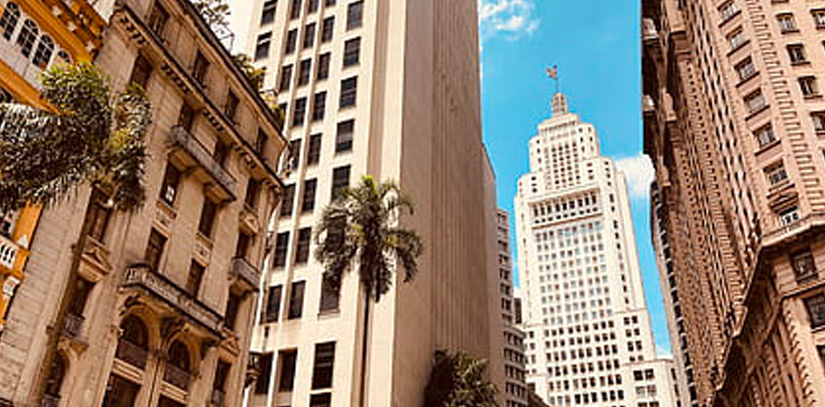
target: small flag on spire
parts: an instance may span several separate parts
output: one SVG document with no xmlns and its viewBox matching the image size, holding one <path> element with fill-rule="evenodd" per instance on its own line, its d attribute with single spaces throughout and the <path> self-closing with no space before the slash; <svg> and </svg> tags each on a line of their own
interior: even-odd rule
<svg viewBox="0 0 825 407">
<path fill-rule="evenodd" d="M 556 80 L 558 79 L 558 69 L 556 65 L 551 66 L 553 67 L 547 69 L 546 72 L 549 78 Z"/>
</svg>

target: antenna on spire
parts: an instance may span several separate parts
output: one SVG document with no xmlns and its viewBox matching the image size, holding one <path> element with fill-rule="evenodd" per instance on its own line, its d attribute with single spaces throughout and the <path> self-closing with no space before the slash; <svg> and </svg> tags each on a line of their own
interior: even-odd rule
<svg viewBox="0 0 825 407">
<path fill-rule="evenodd" d="M 558 73 L 558 68 L 555 64 L 551 67 L 546 69 L 546 72 L 547 76 L 553 80 L 556 87 L 556 93 L 560 93 L 560 83 Z"/>
<path fill-rule="evenodd" d="M 556 92 L 552 98 L 551 104 L 553 116 L 559 116 L 569 113 L 568 106 L 566 97 L 560 92 L 560 83 L 558 73 L 558 68 L 555 64 L 546 70 L 546 75 L 554 81 L 556 88 Z"/>
</svg>

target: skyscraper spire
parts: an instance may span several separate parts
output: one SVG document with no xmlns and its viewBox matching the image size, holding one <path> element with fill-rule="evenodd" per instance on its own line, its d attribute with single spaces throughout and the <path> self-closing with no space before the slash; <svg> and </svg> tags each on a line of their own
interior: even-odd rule
<svg viewBox="0 0 825 407">
<path fill-rule="evenodd" d="M 551 102 L 552 112 L 552 116 L 555 117 L 569 113 L 567 100 L 565 96 L 561 93 L 557 65 L 553 65 L 552 67 L 547 69 L 546 72 L 547 76 L 554 81 L 556 90 Z"/>
</svg>

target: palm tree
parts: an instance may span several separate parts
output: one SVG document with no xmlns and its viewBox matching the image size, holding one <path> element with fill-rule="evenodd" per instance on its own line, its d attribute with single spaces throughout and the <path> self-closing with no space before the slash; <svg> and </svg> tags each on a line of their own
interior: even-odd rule
<svg viewBox="0 0 825 407">
<path fill-rule="evenodd" d="M 489 382 L 486 376 L 488 361 L 471 357 L 465 352 L 461 351 L 451 355 L 445 351 L 440 350 L 435 353 L 435 360 L 428 385 L 425 390 L 425 407 L 497 407 L 496 397 L 498 391 L 495 385 Z"/>
<path fill-rule="evenodd" d="M 104 185 L 112 190 L 108 204 L 120 210 L 131 211 L 139 209 L 145 200 L 143 177 L 147 155 L 144 139 L 151 122 L 151 107 L 142 89 L 135 85 L 129 86 L 124 93 L 112 94 L 107 77 L 92 64 L 79 64 L 71 66 L 55 66 L 43 72 L 40 79 L 42 84 L 41 97 L 49 109 L 45 110 L 14 103 L 0 105 L 0 210 L 16 210 L 29 203 L 48 205 L 57 202 L 82 185 Z M 77 271 L 90 227 L 88 219 L 83 222 L 79 238 L 73 249 L 71 265 L 54 324 L 57 329 L 50 333 L 31 397 L 33 405 L 39 405 L 45 391 L 50 369 L 57 357 L 58 341 L 73 294 L 72 290 L 78 278 Z"/>
<path fill-rule="evenodd" d="M 356 187 L 342 189 L 333 201 L 323 212 L 316 231 L 317 247 L 315 257 L 324 264 L 324 281 L 327 289 L 339 292 L 344 275 L 355 269 L 365 298 L 362 342 L 360 392 L 359 400 L 362 407 L 366 405 L 365 387 L 367 372 L 369 313 L 372 302 L 378 303 L 383 295 L 390 291 L 396 262 L 404 269 L 404 282 L 411 282 L 418 270 L 417 258 L 424 252 L 421 240 L 417 232 L 396 226 L 403 212 L 413 213 L 413 204 L 409 197 L 403 194 L 395 182 L 376 183 L 372 177 L 364 176 Z"/>
<path fill-rule="evenodd" d="M 113 187 L 112 203 L 125 210 L 136 210 L 143 202 L 145 197 L 142 179 L 147 155 L 143 139 L 151 122 L 151 106 L 140 88 L 132 85 L 123 93 L 112 95 L 106 76 L 90 63 L 70 66 L 55 66 L 43 72 L 41 97 L 51 109 L 46 110 L 15 103 L 0 104 L 0 210 L 17 210 L 28 203 L 49 204 L 59 200 L 81 184 L 106 183 Z"/>
</svg>

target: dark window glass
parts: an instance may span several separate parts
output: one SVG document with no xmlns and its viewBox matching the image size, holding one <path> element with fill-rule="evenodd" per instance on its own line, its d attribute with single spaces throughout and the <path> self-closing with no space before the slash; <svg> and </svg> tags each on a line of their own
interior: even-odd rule
<svg viewBox="0 0 825 407">
<path fill-rule="evenodd" d="M 153 67 L 149 60 L 142 56 L 138 56 L 135 61 L 131 75 L 130 82 L 138 85 L 145 89 L 146 89 L 148 82 L 153 70 Z"/>
<path fill-rule="evenodd" d="M 120 377 L 116 375 L 111 375 L 108 383 L 106 387 L 106 391 L 103 403 L 103 407 L 130 407 L 136 404 L 137 395 L 140 390 L 140 386 Z"/>
<path fill-rule="evenodd" d="M 255 61 L 267 58 L 270 50 L 272 33 L 270 32 L 258 35 L 255 52 Z"/>
<path fill-rule="evenodd" d="M 295 190 L 295 185 L 291 184 L 284 187 L 282 200 L 281 203 L 281 207 L 280 216 L 283 218 L 291 216 L 293 211 L 294 206 Z"/>
<path fill-rule="evenodd" d="M 245 203 L 252 208 L 256 208 L 258 201 L 261 182 L 253 178 L 250 178 L 248 182 L 246 190 Z"/>
<path fill-rule="evenodd" d="M 247 258 L 252 244 L 253 236 L 249 235 L 245 233 L 239 233 L 238 240 L 236 246 L 236 251 L 235 256 L 239 258 Z"/>
<path fill-rule="evenodd" d="M 811 324 L 812 328 L 817 328 L 821 326 L 825 325 L 825 294 L 820 294 L 813 297 L 809 298 L 805 300 L 805 304 L 810 316 L 811 320 Z"/>
<path fill-rule="evenodd" d="M 186 285 L 186 290 L 192 297 L 197 297 L 199 292 L 205 270 L 205 267 L 197 262 L 191 261 L 190 269 Z"/>
<path fill-rule="evenodd" d="M 289 146 L 289 152 L 287 160 L 288 160 L 287 164 L 289 168 L 294 169 L 298 167 L 300 163 L 301 149 L 301 139 L 295 139 L 290 141 Z"/>
<path fill-rule="evenodd" d="M 358 28 L 362 26 L 363 12 L 363 1 L 358 1 L 349 5 L 347 15 L 347 30 L 350 30 Z"/>
<path fill-rule="evenodd" d="M 328 17 L 324 19 L 322 28 L 321 41 L 322 43 L 326 43 L 332 41 L 334 34 L 334 24 L 335 20 L 334 17 Z"/>
<path fill-rule="evenodd" d="M 301 61 L 299 67 L 298 85 L 301 86 L 307 85 L 309 82 L 311 74 L 311 67 L 312 63 L 311 59 L 306 59 Z"/>
<path fill-rule="evenodd" d="M 75 316 L 83 316 L 88 297 L 95 284 L 82 278 L 77 278 L 75 282 L 75 287 L 71 294 L 71 299 L 69 306 L 68 313 Z"/>
<path fill-rule="evenodd" d="M 187 132 L 191 133 L 193 126 L 195 118 L 195 112 L 192 108 L 188 103 L 184 103 L 181 108 L 178 119 L 178 124 L 181 128 Z"/>
<path fill-rule="evenodd" d="M 324 119 L 325 115 L 326 92 L 320 92 L 315 94 L 313 103 L 313 107 L 312 120 L 315 122 L 320 121 Z"/>
<path fill-rule="evenodd" d="M 96 189 L 93 192 L 88 213 L 89 231 L 89 236 L 99 242 L 103 242 L 111 215 L 112 211 L 111 207 L 107 203 L 107 197 L 103 193 Z"/>
<path fill-rule="evenodd" d="M 291 392 L 294 387 L 294 382 L 297 358 L 297 351 L 295 350 L 280 351 L 278 358 L 280 362 L 279 376 L 280 374 L 278 390 L 280 392 Z"/>
<path fill-rule="evenodd" d="M 282 285 L 276 285 L 270 287 L 268 291 L 264 320 L 266 323 L 277 322 L 279 319 L 280 308 L 282 293 Z"/>
<path fill-rule="evenodd" d="M 255 394 L 266 394 L 268 391 L 272 368 L 273 354 L 271 353 L 266 353 L 260 356 L 260 373 L 256 381 L 255 388 L 254 390 Z"/>
<path fill-rule="evenodd" d="M 357 77 L 354 77 L 343 80 L 341 83 L 340 106 L 341 109 L 354 106 L 356 105 L 357 95 Z"/>
<path fill-rule="evenodd" d="M 328 286 L 326 274 L 322 282 L 321 293 L 321 297 L 319 310 L 320 314 L 334 312 L 338 311 L 339 307 L 340 298 L 340 294 L 338 290 Z"/>
<path fill-rule="evenodd" d="M 323 389 L 332 387 L 333 377 L 333 370 L 335 355 L 335 342 L 330 342 L 326 343 L 320 343 L 315 345 L 315 354 L 312 381 L 312 389 Z"/>
<path fill-rule="evenodd" d="M 226 100 L 225 109 L 224 111 L 226 115 L 230 120 L 230 121 L 235 122 L 238 108 L 240 102 L 237 96 L 231 91 L 229 91 Z"/>
<path fill-rule="evenodd" d="M 164 29 L 169 18 L 169 14 L 162 5 L 158 2 L 156 2 L 148 18 L 148 26 L 153 32 L 159 36 L 162 36 Z"/>
<path fill-rule="evenodd" d="M 315 394 L 311 395 L 310 400 L 310 407 L 331 407 L 331 393 L 322 393 L 320 394 Z"/>
<path fill-rule="evenodd" d="M 336 5 L 336 0 L 325 0 L 325 6 L 327 7 L 331 7 Z"/>
<path fill-rule="evenodd" d="M 243 299 L 240 295 L 230 292 L 226 307 L 225 316 L 225 322 L 228 328 L 234 331 L 236 326 L 239 307 Z"/>
<path fill-rule="evenodd" d="M 196 57 L 193 67 L 192 72 L 193 77 L 199 84 L 203 85 L 206 78 L 206 75 L 210 64 L 204 55 L 198 50 Z"/>
<path fill-rule="evenodd" d="M 279 81 L 279 92 L 284 92 L 289 90 L 291 85 L 292 77 L 293 66 L 291 64 L 286 66 L 282 67 L 280 76 Z"/>
<path fill-rule="evenodd" d="M 351 151 L 353 146 L 354 130 L 354 120 L 348 120 L 338 124 L 337 128 L 336 139 L 336 153 L 341 152 Z"/>
<path fill-rule="evenodd" d="M 824 367 L 825 367 L 825 345 L 821 346 L 818 346 L 818 350 L 819 356 L 822 362 Z"/>
<path fill-rule="evenodd" d="M 302 317 L 303 300 L 304 296 L 305 282 L 301 281 L 302 282 L 293 282 L 291 288 L 291 292 L 289 304 L 288 315 L 288 319 L 298 319 Z"/>
<path fill-rule="evenodd" d="M 312 13 L 318 11 L 319 5 L 319 0 L 308 0 L 307 7 L 307 11 L 308 13 Z"/>
<path fill-rule="evenodd" d="M 36 24 L 32 20 L 28 19 L 24 21 L 24 22 L 20 32 L 15 43 L 19 46 L 21 52 L 25 57 L 29 57 L 36 41 L 39 35 L 39 30 Z"/>
<path fill-rule="evenodd" d="M 360 38 L 355 38 L 345 42 L 343 65 L 345 68 L 358 64 L 360 59 Z"/>
<path fill-rule="evenodd" d="M 33 64 L 37 66 L 42 69 L 45 69 L 51 59 L 52 55 L 53 55 L 55 46 L 53 41 L 49 36 L 44 35 L 40 37 L 39 42 L 32 59 Z"/>
<path fill-rule="evenodd" d="M 797 281 L 808 281 L 817 277 L 817 272 L 812 252 L 809 249 L 804 251 L 793 254 L 791 258 Z"/>
<path fill-rule="evenodd" d="M 333 169 L 333 179 L 331 191 L 332 199 L 336 199 L 340 190 L 349 186 L 350 170 L 350 166 L 344 166 Z"/>
<path fill-rule="evenodd" d="M 329 72 L 331 57 L 331 53 L 322 54 L 318 57 L 317 68 L 317 72 L 316 79 L 321 80 L 326 80 L 329 76 Z"/>
<path fill-rule="evenodd" d="M 296 257 L 295 262 L 298 264 L 303 264 L 307 262 L 309 257 L 310 251 L 311 228 L 301 228 L 298 233 L 298 238 L 296 250 Z M 303 291 L 303 285 L 302 288 Z"/>
<path fill-rule="evenodd" d="M 305 123 L 307 99 L 305 97 L 296 100 L 293 110 L 292 125 L 295 126 L 301 126 Z"/>
<path fill-rule="evenodd" d="M 216 217 L 218 209 L 218 204 L 207 198 L 205 198 L 203 204 L 199 223 L 198 230 L 203 236 L 212 237 Z"/>
<path fill-rule="evenodd" d="M 264 3 L 262 12 L 261 17 L 261 25 L 268 24 L 274 22 L 276 12 L 277 8 L 277 0 L 269 0 Z"/>
<path fill-rule="evenodd" d="M 276 267 L 284 267 L 286 264 L 286 260 L 289 242 L 289 232 L 282 232 L 277 235 L 274 251 L 273 265 Z"/>
<path fill-rule="evenodd" d="M 213 153 L 213 157 L 216 162 L 223 167 L 229 155 L 229 147 L 226 143 L 219 139 L 216 143 Z"/>
<path fill-rule="evenodd" d="M 163 201 L 170 205 L 174 205 L 176 199 L 181 178 L 181 173 L 173 164 L 167 164 L 167 166 L 160 192 L 160 196 Z"/>
<path fill-rule="evenodd" d="M 216 369 L 215 379 L 213 383 L 213 389 L 222 391 L 225 389 L 227 381 L 231 367 L 231 364 L 223 360 L 219 360 Z"/>
<path fill-rule="evenodd" d="M 303 44 L 303 48 L 311 48 L 314 44 L 315 37 L 316 33 L 316 23 L 311 23 L 306 25 L 304 31 Z"/>
<path fill-rule="evenodd" d="M 302 0 L 292 0 L 290 11 L 290 19 L 297 19 L 300 17 Z"/>
<path fill-rule="evenodd" d="M 6 6 L 0 19 L 0 30 L 2 30 L 2 37 L 5 39 L 10 41 L 19 21 L 21 14 L 19 6 L 15 3 L 9 2 Z"/>
<path fill-rule="evenodd" d="M 145 254 L 145 261 L 152 270 L 158 271 L 167 238 L 155 229 L 152 229 L 149 238 Z"/>
<path fill-rule="evenodd" d="M 322 134 L 315 134 L 310 137 L 307 158 L 307 164 L 312 165 L 316 164 L 320 161 L 322 138 Z"/>
<path fill-rule="evenodd" d="M 297 46 L 298 34 L 298 29 L 292 29 L 287 34 L 287 39 L 285 49 L 285 54 L 289 55 L 295 52 Z"/>
<path fill-rule="evenodd" d="M 317 180 L 313 179 L 304 181 L 304 188 L 301 208 L 302 212 L 310 212 L 314 210 L 315 204 L 316 189 L 317 185 Z"/>
</svg>

